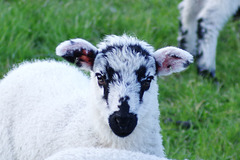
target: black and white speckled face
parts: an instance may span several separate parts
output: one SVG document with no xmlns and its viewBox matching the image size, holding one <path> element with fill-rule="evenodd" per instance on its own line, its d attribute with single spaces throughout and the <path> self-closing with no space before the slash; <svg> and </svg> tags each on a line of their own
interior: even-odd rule
<svg viewBox="0 0 240 160">
<path fill-rule="evenodd" d="M 127 96 L 130 94 L 130 91 L 135 91 L 139 93 L 138 97 L 139 97 L 138 101 L 141 102 L 143 97 L 143 93 L 149 88 L 148 85 L 155 76 L 156 74 L 156 64 L 154 59 L 147 51 L 140 47 L 136 51 L 132 48 L 136 46 L 116 46 L 110 49 L 99 51 L 99 53 L 95 60 L 93 70 L 98 81 L 99 87 L 104 88 L 103 97 L 109 104 L 110 89 L 114 91 L 113 87 L 116 88 L 115 92 L 123 90 L 124 92 L 118 94 L 119 98 Z"/>
<path fill-rule="evenodd" d="M 158 87 L 156 81 L 156 75 L 168 75 L 175 72 L 179 72 L 185 69 L 193 60 L 192 56 L 187 52 L 175 47 L 166 47 L 156 51 L 147 43 L 126 35 L 118 36 L 111 35 L 106 37 L 103 41 L 97 45 L 97 48 L 87 41 L 82 39 L 75 39 L 63 42 L 56 48 L 57 55 L 61 56 L 70 62 L 75 63 L 78 67 L 92 71 L 91 72 L 91 77 L 93 90 L 92 94 L 94 105 L 93 104 L 95 111 L 99 113 L 98 115 L 102 117 L 105 124 L 109 126 L 114 134 L 120 137 L 125 137 L 132 133 L 137 125 L 144 121 L 144 117 L 150 112 L 155 113 L 158 106 Z"/>
<path fill-rule="evenodd" d="M 99 88 L 99 95 L 101 95 L 105 102 L 107 107 L 111 113 L 109 117 L 109 124 L 115 134 L 121 137 L 129 135 L 134 129 L 137 123 L 137 111 L 145 99 L 143 94 L 148 91 L 151 85 L 151 81 L 155 79 L 156 73 L 156 64 L 155 60 L 151 55 L 152 47 L 145 45 L 140 45 L 138 41 L 132 41 L 136 43 L 124 42 L 128 40 L 123 38 L 111 45 L 107 45 L 107 43 L 101 44 L 99 46 L 98 54 L 95 60 L 93 68 L 95 75 L 96 82 Z M 118 115 L 125 118 L 117 118 L 117 114 Z M 108 40 L 112 42 L 114 40 Z"/>
</svg>

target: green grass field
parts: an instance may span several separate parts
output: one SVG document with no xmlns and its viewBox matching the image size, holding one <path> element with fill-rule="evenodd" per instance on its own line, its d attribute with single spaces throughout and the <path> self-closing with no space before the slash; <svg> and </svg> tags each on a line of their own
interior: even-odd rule
<svg viewBox="0 0 240 160">
<path fill-rule="evenodd" d="M 137 36 L 151 44 L 157 49 L 169 45 L 177 46 L 178 22 L 178 14 L 177 5 L 181 0 L 123 0 L 119 1 L 109 0 L 90 0 L 86 1 L 62 0 L 0 0 L 0 78 L 10 70 L 13 65 L 26 60 L 49 58 L 56 58 L 62 60 L 55 55 L 55 47 L 61 42 L 71 38 L 80 37 L 96 44 L 106 35 L 111 34 L 115 34 L 120 35 L 124 33 Z M 240 21 L 232 21 L 230 20 L 224 28 L 220 35 L 217 50 L 217 72 L 216 74 L 220 81 L 218 86 L 211 81 L 197 76 L 195 66 L 191 65 L 187 71 L 159 79 L 159 96 L 161 116 L 160 118 L 166 153 L 169 158 L 180 159 L 189 158 L 187 159 L 224 160 L 240 160 L 240 50 Z M 177 120 L 186 121 L 190 121 L 193 125 L 188 129 L 184 129 L 176 125 Z"/>
</svg>

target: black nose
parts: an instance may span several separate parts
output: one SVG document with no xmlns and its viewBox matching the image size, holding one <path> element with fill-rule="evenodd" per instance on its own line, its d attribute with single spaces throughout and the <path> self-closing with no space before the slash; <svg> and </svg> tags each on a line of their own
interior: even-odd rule
<svg viewBox="0 0 240 160">
<path fill-rule="evenodd" d="M 121 113 L 120 112 L 116 112 L 116 114 L 114 116 L 116 123 L 116 124 L 120 129 L 125 130 L 126 130 L 128 125 L 130 121 L 131 116 L 130 115 L 130 114 L 121 115 Z"/>
<path fill-rule="evenodd" d="M 136 115 L 132 113 L 128 113 L 119 111 L 117 111 L 110 115 L 109 120 L 109 125 L 112 130 L 117 136 L 121 137 L 125 137 L 132 133 L 135 128 L 137 124 L 137 117 Z"/>
</svg>

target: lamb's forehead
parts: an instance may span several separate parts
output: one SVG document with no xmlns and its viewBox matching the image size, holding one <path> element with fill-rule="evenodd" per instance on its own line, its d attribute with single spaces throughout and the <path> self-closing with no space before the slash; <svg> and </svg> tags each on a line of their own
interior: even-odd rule
<svg viewBox="0 0 240 160">
<path fill-rule="evenodd" d="M 154 52 L 154 48 L 150 45 L 144 41 L 140 40 L 135 37 L 125 35 L 119 36 L 113 35 L 109 35 L 105 37 L 103 41 L 98 44 L 97 46 L 99 50 L 103 50 L 109 47 L 110 46 L 116 46 L 133 45 L 139 45 L 144 49 L 150 53 L 150 54 Z"/>
<path fill-rule="evenodd" d="M 99 44 L 98 47 L 98 52 L 99 52 L 95 60 L 94 65 L 94 69 L 96 72 L 99 71 L 108 72 L 107 69 L 111 68 L 111 70 L 117 71 L 123 74 L 131 74 L 135 72 L 141 68 L 146 68 L 146 74 L 155 74 L 156 70 L 156 64 L 155 60 L 152 55 L 151 55 L 154 50 L 152 46 L 143 41 L 141 41 L 133 37 L 129 37 L 124 35 L 125 36 L 118 37 L 120 36 L 107 36 L 104 41 Z"/>
</svg>

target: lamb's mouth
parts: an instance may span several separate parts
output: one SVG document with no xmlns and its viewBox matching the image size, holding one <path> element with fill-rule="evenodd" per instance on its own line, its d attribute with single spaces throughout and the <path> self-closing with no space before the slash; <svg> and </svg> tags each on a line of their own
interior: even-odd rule
<svg viewBox="0 0 240 160">
<path fill-rule="evenodd" d="M 138 121 L 136 114 L 130 113 L 122 113 L 121 111 L 117 111 L 115 112 L 109 116 L 109 125 L 114 134 L 115 134 L 120 137 L 125 137 L 131 134 L 135 128 L 137 124 L 137 119 Z"/>
</svg>

